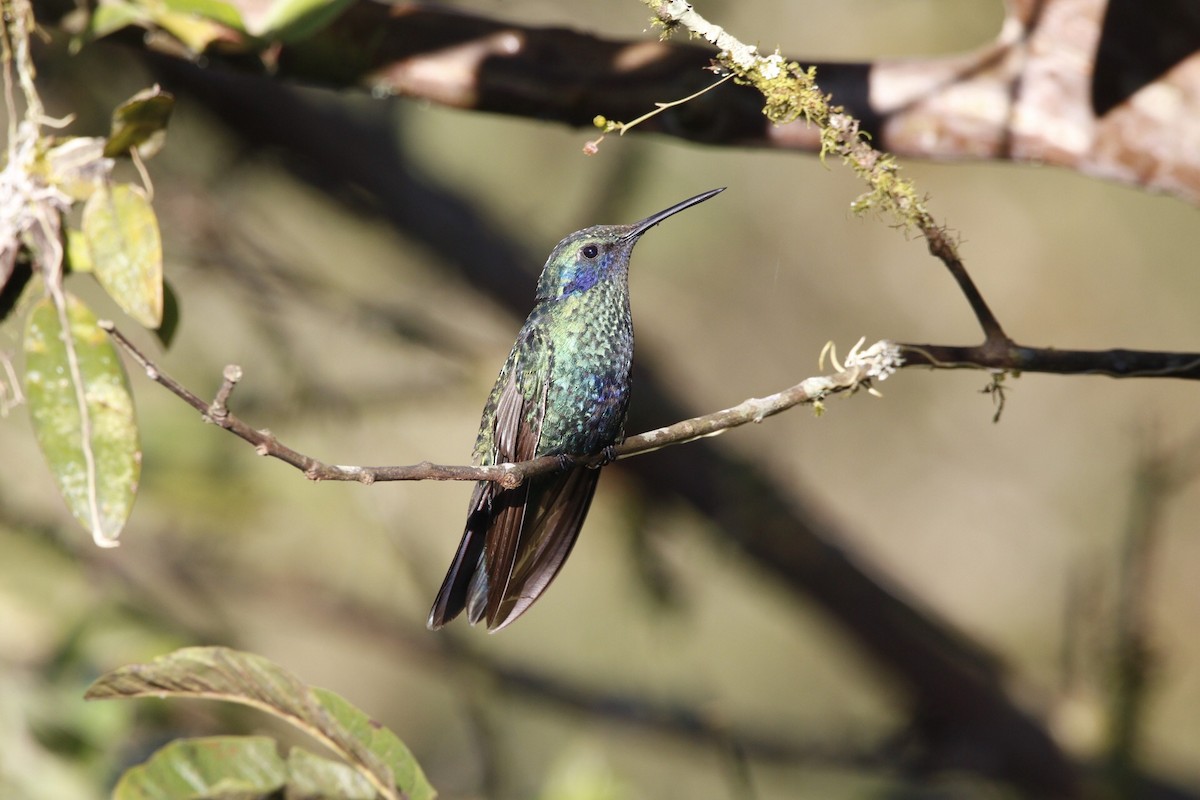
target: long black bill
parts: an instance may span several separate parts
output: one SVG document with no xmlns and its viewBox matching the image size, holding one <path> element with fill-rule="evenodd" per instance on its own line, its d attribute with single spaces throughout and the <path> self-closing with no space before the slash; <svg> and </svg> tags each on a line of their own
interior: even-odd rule
<svg viewBox="0 0 1200 800">
<path fill-rule="evenodd" d="M 705 201 L 722 192 L 727 187 L 720 187 L 700 194 L 678 203 L 629 226 L 630 230 L 620 236 L 623 241 L 635 240 L 653 227 L 669 217 L 697 204 Z"/>
</svg>

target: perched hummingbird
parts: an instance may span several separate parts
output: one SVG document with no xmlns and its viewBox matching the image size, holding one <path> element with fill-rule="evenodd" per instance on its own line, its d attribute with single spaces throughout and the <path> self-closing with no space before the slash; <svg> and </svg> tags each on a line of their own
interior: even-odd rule
<svg viewBox="0 0 1200 800">
<path fill-rule="evenodd" d="M 523 325 L 484 408 L 474 456 L 482 465 L 523 461 L 547 455 L 594 456 L 622 440 L 630 392 L 633 332 L 629 301 L 628 268 L 632 250 L 643 234 L 660 222 L 723 191 L 719 188 L 697 195 L 630 225 L 592 226 L 567 236 L 552 251 L 539 278 L 534 308 Z M 490 633 L 507 626 L 527 610 L 555 578 L 573 547 L 590 506 L 600 470 L 571 465 L 563 471 L 532 476 L 514 489 L 503 489 L 495 482 L 481 481 L 474 487 L 463 537 L 429 615 L 428 628 L 438 629 L 465 610 L 472 625 L 485 618 Z"/>
</svg>

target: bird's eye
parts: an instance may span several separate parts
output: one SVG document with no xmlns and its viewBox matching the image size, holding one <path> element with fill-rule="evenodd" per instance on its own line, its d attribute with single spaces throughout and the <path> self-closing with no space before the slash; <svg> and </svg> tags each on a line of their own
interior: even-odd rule
<svg viewBox="0 0 1200 800">
<path fill-rule="evenodd" d="M 586 258 L 591 259 L 595 258 L 598 254 L 599 251 L 597 246 L 593 244 L 589 244 L 582 248 L 581 252 Z"/>
</svg>

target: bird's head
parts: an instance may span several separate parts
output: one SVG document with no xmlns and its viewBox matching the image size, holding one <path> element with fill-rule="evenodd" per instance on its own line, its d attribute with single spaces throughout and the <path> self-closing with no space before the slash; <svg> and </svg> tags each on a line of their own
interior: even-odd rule
<svg viewBox="0 0 1200 800">
<path fill-rule="evenodd" d="M 699 194 L 639 221 L 628 225 L 603 225 L 590 227 L 576 232 L 563 239 L 550 254 L 539 280 L 536 297 L 539 302 L 555 300 L 586 291 L 601 282 L 616 279 L 624 280 L 633 248 L 642 235 L 651 228 L 672 215 L 706 200 L 723 191 L 724 187 Z"/>
</svg>

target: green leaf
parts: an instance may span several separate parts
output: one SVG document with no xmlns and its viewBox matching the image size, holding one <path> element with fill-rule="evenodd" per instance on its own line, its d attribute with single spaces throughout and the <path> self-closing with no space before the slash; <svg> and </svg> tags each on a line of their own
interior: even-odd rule
<svg viewBox="0 0 1200 800">
<path fill-rule="evenodd" d="M 348 7 L 352 4 L 353 0 L 274 0 L 263 17 L 255 27 L 254 33 L 262 38 L 289 43 L 300 42 L 318 32 L 332 22 Z"/>
<path fill-rule="evenodd" d="M 172 12 L 167 5 L 160 6 L 156 4 L 150 8 L 153 22 L 168 32 L 182 43 L 191 53 L 198 54 L 208 49 L 214 42 L 236 40 L 242 38 L 236 33 L 232 33 L 228 27 L 216 21 L 188 12 Z"/>
<path fill-rule="evenodd" d="M 373 800 L 376 796 L 375 790 L 367 779 L 347 765 L 318 756 L 295 746 L 288 754 L 289 781 L 286 796 L 290 800 Z"/>
<path fill-rule="evenodd" d="M 310 690 L 326 710 L 331 713 L 339 725 L 351 733 L 355 741 L 364 743 L 372 754 L 380 758 L 389 768 L 396 786 L 403 788 L 410 800 L 422 800 L 436 795 L 409 749 L 392 731 L 384 727 L 340 696 L 326 689 L 314 688 Z"/>
<path fill-rule="evenodd" d="M 175 12 L 191 14 L 208 19 L 239 31 L 244 31 L 245 27 L 240 12 L 234 5 L 218 0 L 164 0 L 163 5 L 168 9 Z"/>
<path fill-rule="evenodd" d="M 72 41 L 72 50 L 77 52 L 85 39 L 100 39 L 133 24 L 152 29 L 157 26 L 168 32 L 192 53 L 202 53 L 216 41 L 240 44 L 244 38 L 244 25 L 239 12 L 231 5 L 220 0 L 166 0 L 162 2 L 146 2 L 142 0 L 109 0 L 96 5 L 89 17 L 83 35 Z"/>
<path fill-rule="evenodd" d="M 147 16 L 146 12 L 132 3 L 122 2 L 109 2 L 97 4 L 88 21 L 87 33 L 94 39 L 99 39 L 127 26 L 144 21 Z"/>
<path fill-rule="evenodd" d="M 65 231 L 66 255 L 66 264 L 73 273 L 88 273 L 93 271 L 91 256 L 87 241 L 82 232 L 68 227 Z"/>
<path fill-rule="evenodd" d="M 83 211 L 82 231 L 89 245 L 95 277 L 123 310 L 146 327 L 156 328 L 162 323 L 163 303 L 162 251 L 160 234 L 156 217 L 148 200 L 140 188 L 125 183 L 110 187 L 105 185 L 88 199 Z"/>
<path fill-rule="evenodd" d="M 234 798 L 241 800 L 265 799 L 282 788 L 287 780 L 287 766 L 277 752 L 275 741 L 268 737 L 208 737 L 176 740 L 154 753 L 149 760 L 126 771 L 114 789 L 112 800 L 198 800 Z"/>
<path fill-rule="evenodd" d="M 103 155 L 111 159 L 126 154 L 134 149 L 141 158 L 150 158 L 160 150 L 165 140 L 166 130 L 174 105 L 174 96 L 156 85 L 137 93 L 114 110 L 112 120 L 111 131 L 104 148 Z"/>
<path fill-rule="evenodd" d="M 131 697 L 181 697 L 215 699 L 246 704 L 275 715 L 302 730 L 341 756 L 372 784 L 378 793 L 389 800 L 431 800 L 436 795 L 408 749 L 394 734 L 333 693 L 308 687 L 296 677 L 263 657 L 219 647 L 184 648 L 147 664 L 129 665 L 102 676 L 86 692 L 87 699 Z"/>
<path fill-rule="evenodd" d="M 132 509 L 140 473 L 141 458 L 132 397 L 125 372 L 109 337 L 99 328 L 92 312 L 75 297 L 63 294 L 60 305 L 44 297 L 30 311 L 24 338 L 25 366 L 25 389 L 35 435 L 70 511 L 92 534 L 97 546 L 113 547 Z"/>
</svg>

